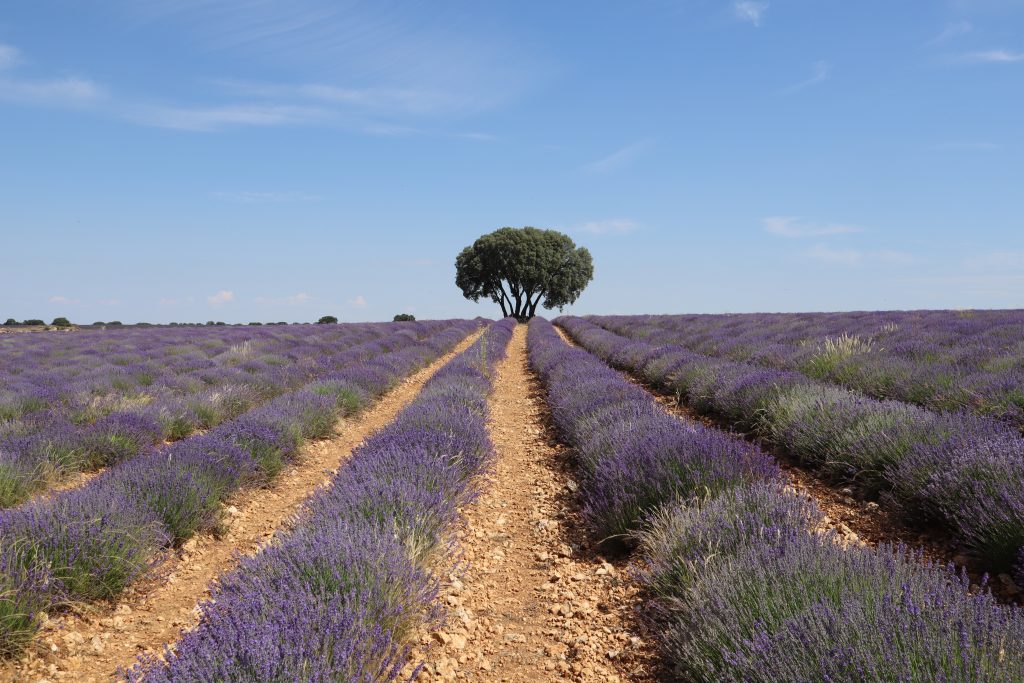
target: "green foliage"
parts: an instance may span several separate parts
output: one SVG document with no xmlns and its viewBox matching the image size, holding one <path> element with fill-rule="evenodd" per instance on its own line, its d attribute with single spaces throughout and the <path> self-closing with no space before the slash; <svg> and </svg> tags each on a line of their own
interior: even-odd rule
<svg viewBox="0 0 1024 683">
<path fill-rule="evenodd" d="M 250 326 L 262 326 L 263 323 L 259 322 L 251 322 L 247 324 Z"/>
<path fill-rule="evenodd" d="M 416 319 L 414 315 L 406 313 L 402 313 L 394 316 L 393 319 L 394 322 L 400 322 L 415 321 Z"/>
<path fill-rule="evenodd" d="M 111 321 L 107 323 L 105 323 L 109 326 L 120 326 L 124 324 L 120 321 L 116 320 L 115 321 Z"/>
<path fill-rule="evenodd" d="M 12 318 L 8 318 L 4 323 L 5 326 L 11 326 L 16 325 L 18 324 L 16 320 Z"/>
<path fill-rule="evenodd" d="M 328 315 L 320 318 L 317 322 L 319 324 L 334 324 L 338 322 L 337 317 Z"/>
<path fill-rule="evenodd" d="M 538 303 L 549 309 L 563 307 L 576 301 L 593 276 L 593 265 L 590 253 L 586 248 L 576 246 L 568 236 L 553 230 L 544 230 L 531 227 L 517 228 L 505 227 L 481 237 L 459 254 L 456 260 L 456 283 L 466 298 L 476 301 L 487 297 L 501 306 L 504 315 L 513 315 L 522 320 L 534 317 Z"/>
<path fill-rule="evenodd" d="M 71 324 L 68 318 L 64 317 L 56 317 L 51 324 L 56 327 L 70 327 Z"/>
<path fill-rule="evenodd" d="M 41 319 L 27 319 L 21 324 L 27 325 L 31 325 L 38 326 L 45 325 L 45 321 Z"/>
</svg>

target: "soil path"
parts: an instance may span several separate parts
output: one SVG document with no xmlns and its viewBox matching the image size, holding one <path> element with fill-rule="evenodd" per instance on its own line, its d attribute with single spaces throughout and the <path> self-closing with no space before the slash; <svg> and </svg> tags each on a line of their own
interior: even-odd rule
<svg viewBox="0 0 1024 683">
<path fill-rule="evenodd" d="M 280 529 L 290 524 L 301 505 L 319 486 L 325 485 L 354 448 L 374 432 L 393 420 L 399 411 L 417 395 L 427 380 L 444 364 L 476 340 L 479 330 L 460 343 L 455 350 L 415 373 L 361 414 L 339 422 L 337 437 L 307 444 L 298 460 L 280 474 L 269 487 L 240 491 L 226 503 L 225 529 L 219 538 L 204 533 L 186 542 L 181 550 L 170 554 L 150 576 L 143 578 L 123 595 L 118 604 L 81 605 L 73 611 L 48 621 L 36 639 L 36 645 L 20 660 L 8 663 L 0 670 L 0 681 L 35 682 L 68 680 L 83 683 L 116 681 L 118 668 L 131 666 L 140 653 L 160 651 L 198 621 L 198 603 L 209 596 L 210 582 L 236 565 L 241 555 L 254 553 Z"/>
<path fill-rule="evenodd" d="M 451 612 L 445 630 L 427 635 L 412 662 L 425 662 L 417 681 L 457 680 L 543 683 L 556 680 L 595 681 L 651 681 L 653 656 L 636 618 L 641 603 L 627 565 L 622 559 L 604 557 L 591 544 L 578 516 L 577 484 L 572 480 L 569 452 L 555 440 L 541 386 L 527 365 L 525 324 L 516 328 L 505 359 L 497 368 L 488 426 L 498 456 L 490 472 L 481 479 L 481 496 L 463 512 L 465 525 L 457 534 L 465 571 L 449 577 L 442 594 Z"/>
</svg>

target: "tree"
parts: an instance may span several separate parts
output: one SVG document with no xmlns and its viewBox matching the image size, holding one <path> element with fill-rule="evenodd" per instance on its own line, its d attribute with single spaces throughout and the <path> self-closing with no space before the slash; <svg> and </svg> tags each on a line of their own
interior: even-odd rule
<svg viewBox="0 0 1024 683">
<path fill-rule="evenodd" d="M 592 257 L 586 248 L 576 246 L 568 236 L 553 230 L 544 230 L 531 227 L 517 228 L 505 227 L 481 237 L 459 254 L 456 260 L 456 283 L 467 299 L 477 301 L 485 297 L 499 304 L 505 316 L 512 315 L 523 321 L 535 316 L 538 302 L 548 309 L 563 307 L 576 301 L 583 290 L 593 278 Z"/>
<path fill-rule="evenodd" d="M 41 326 L 45 325 L 45 321 L 41 319 L 27 319 L 23 321 L 23 325 L 37 326 Z"/>
<path fill-rule="evenodd" d="M 57 327 L 70 327 L 71 325 L 70 321 L 65 317 L 56 317 L 50 325 Z"/>
<path fill-rule="evenodd" d="M 5 326 L 13 326 L 18 324 L 16 320 L 12 318 L 8 318 L 4 323 Z"/>
<path fill-rule="evenodd" d="M 394 315 L 393 320 L 395 322 L 402 322 L 415 321 L 415 316 L 411 314 L 405 313 Z"/>
<path fill-rule="evenodd" d="M 317 322 L 319 324 L 334 324 L 338 322 L 337 316 L 324 316 L 320 318 Z"/>
</svg>

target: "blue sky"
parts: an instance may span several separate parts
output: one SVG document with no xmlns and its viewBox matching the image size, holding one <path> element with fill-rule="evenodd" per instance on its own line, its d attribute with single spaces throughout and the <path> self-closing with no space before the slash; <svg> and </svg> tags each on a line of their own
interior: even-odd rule
<svg viewBox="0 0 1024 683">
<path fill-rule="evenodd" d="M 331 313 L 344 320 L 383 319 L 407 310 L 423 318 L 497 314 L 497 306 L 465 302 L 454 285 L 454 256 L 479 235 L 505 225 L 560 228 L 593 252 L 597 277 L 571 311 L 578 313 L 769 311 L 1024 306 L 1024 0 L 858 1 L 829 0 L 564 2 L 347 2 L 336 0 L 34 0 L 6 4 L 0 19 L 0 229 L 3 266 L 0 318 L 68 316 L 76 321 L 310 320 Z"/>
</svg>

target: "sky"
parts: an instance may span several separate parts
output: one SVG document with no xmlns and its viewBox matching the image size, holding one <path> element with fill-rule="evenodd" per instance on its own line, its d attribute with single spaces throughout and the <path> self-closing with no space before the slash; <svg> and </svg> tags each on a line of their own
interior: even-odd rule
<svg viewBox="0 0 1024 683">
<path fill-rule="evenodd" d="M 429 318 L 500 315 L 496 304 L 465 301 L 454 284 L 454 256 L 480 235 L 506 225 L 563 230 L 593 254 L 596 278 L 567 313 L 586 314 L 1024 307 L 1024 0 L 719 0 L 541 1 L 379 0 L 24 0 L 4 3 L 0 21 L 0 319 L 69 317 L 73 321 L 307 321 L 331 314 L 344 321 L 389 319 L 402 311 Z"/>
</svg>

